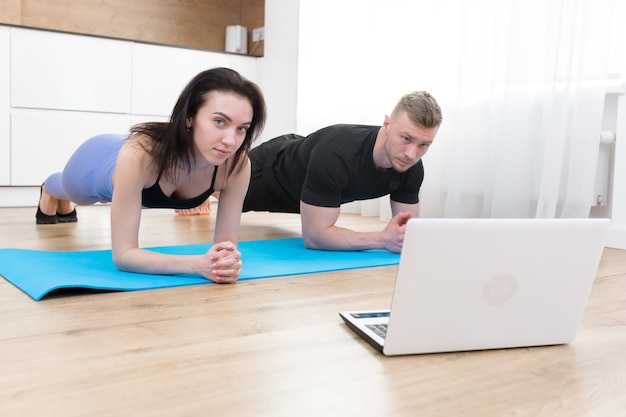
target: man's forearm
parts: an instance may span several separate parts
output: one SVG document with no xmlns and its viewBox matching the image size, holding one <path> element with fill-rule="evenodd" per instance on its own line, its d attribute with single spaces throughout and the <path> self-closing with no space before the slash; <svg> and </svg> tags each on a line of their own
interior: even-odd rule
<svg viewBox="0 0 626 417">
<path fill-rule="evenodd" d="M 358 232 L 345 228 L 336 226 L 332 226 L 319 233 L 303 233 L 304 246 L 310 249 L 345 251 L 351 251 L 371 249 L 381 249 L 385 248 L 383 232 Z"/>
</svg>

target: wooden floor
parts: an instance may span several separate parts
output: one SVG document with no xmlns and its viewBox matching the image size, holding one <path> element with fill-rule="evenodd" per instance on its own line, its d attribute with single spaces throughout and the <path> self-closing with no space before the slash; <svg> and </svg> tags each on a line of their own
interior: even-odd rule
<svg viewBox="0 0 626 417">
<path fill-rule="evenodd" d="M 396 266 L 240 282 L 234 285 L 207 285 L 132 292 L 85 293 L 55 296 L 36 302 L 0 277 L 0 416 L 438 416 L 626 416 L 626 251 L 606 249 L 578 336 L 572 345 L 384 358 L 348 330 L 337 315 L 338 310 L 389 306 Z M 34 208 L 0 208 L 0 247 L 64 250 L 110 249 L 108 206 L 79 207 L 79 223 L 48 226 L 35 226 Z M 208 242 L 212 236 L 214 215 L 202 217 L 180 217 L 168 210 L 145 210 L 140 239 L 142 246 L 176 245 Z M 241 240 L 300 236 L 299 216 L 247 212 L 242 219 Z M 341 224 L 361 230 L 377 230 L 385 226 L 380 220 L 342 213 Z"/>
</svg>

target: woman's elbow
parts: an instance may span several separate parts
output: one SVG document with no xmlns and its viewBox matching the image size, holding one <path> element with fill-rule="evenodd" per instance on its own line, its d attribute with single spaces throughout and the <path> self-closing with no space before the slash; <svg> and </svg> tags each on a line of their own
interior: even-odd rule
<svg viewBox="0 0 626 417">
<path fill-rule="evenodd" d="M 126 258 L 122 255 L 124 254 L 116 253 L 114 250 L 112 253 L 112 259 L 115 266 L 119 271 L 128 272 L 134 272 L 129 263 L 124 259 Z"/>
</svg>

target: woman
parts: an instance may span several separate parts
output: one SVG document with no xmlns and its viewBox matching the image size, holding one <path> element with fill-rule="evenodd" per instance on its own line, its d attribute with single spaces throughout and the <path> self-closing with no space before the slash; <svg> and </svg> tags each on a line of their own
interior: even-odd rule
<svg viewBox="0 0 626 417">
<path fill-rule="evenodd" d="M 187 273 L 198 274 L 217 283 L 234 283 L 238 278 L 242 264 L 237 246 L 241 212 L 250 177 L 250 164 L 247 154 L 264 125 L 266 114 L 265 102 L 259 87 L 231 69 L 214 67 L 195 76 L 181 93 L 168 123 L 145 123 L 134 126 L 129 135 L 101 135 L 90 139 L 79 147 L 61 173 L 52 174 L 43 184 L 36 217 L 38 225 L 77 221 L 74 204 L 84 205 L 99 202 L 111 202 L 112 260 L 120 270 L 150 274 L 172 274 Z M 157 253 L 139 248 L 138 237 L 142 207 L 188 209 L 198 206 L 215 191 L 220 193 L 213 246 L 204 254 L 184 256 Z"/>
</svg>

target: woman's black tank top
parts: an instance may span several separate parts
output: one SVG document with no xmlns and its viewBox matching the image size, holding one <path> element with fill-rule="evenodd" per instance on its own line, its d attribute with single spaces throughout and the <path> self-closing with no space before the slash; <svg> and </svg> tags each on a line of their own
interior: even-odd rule
<svg viewBox="0 0 626 417">
<path fill-rule="evenodd" d="M 162 208 L 185 209 L 195 208 L 204 202 L 214 191 L 214 185 L 217 173 L 218 167 L 215 167 L 210 188 L 200 195 L 190 199 L 182 200 L 169 197 L 164 194 L 159 185 L 160 178 L 158 178 L 154 185 L 142 190 L 142 206 L 150 208 Z"/>
</svg>

